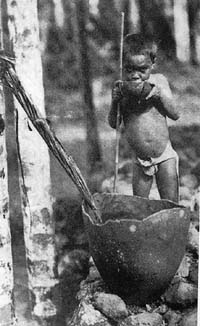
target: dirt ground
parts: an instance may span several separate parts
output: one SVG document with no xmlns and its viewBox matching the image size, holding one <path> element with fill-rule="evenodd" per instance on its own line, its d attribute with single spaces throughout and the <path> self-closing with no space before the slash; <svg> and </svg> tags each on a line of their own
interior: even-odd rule
<svg viewBox="0 0 200 326">
<path fill-rule="evenodd" d="M 176 123 L 169 121 L 172 141 L 176 150 L 180 150 L 188 155 L 188 150 L 193 157 L 196 163 L 200 158 L 200 100 L 200 85 L 199 76 L 200 68 L 185 66 L 178 67 L 173 64 L 168 64 L 163 69 L 164 73 L 169 77 L 171 87 L 175 95 L 176 102 L 181 111 L 181 118 Z M 83 114 L 81 110 L 81 99 L 79 93 L 69 94 L 53 89 L 46 85 L 46 96 L 47 114 L 52 123 L 52 127 L 59 138 L 69 153 L 73 156 L 84 176 L 87 180 L 86 170 L 85 139 L 85 132 L 83 120 Z M 22 221 L 19 202 L 18 173 L 16 158 L 16 153 L 12 123 L 11 117 L 7 126 L 9 139 L 13 139 L 9 143 L 8 153 L 9 173 L 9 180 L 11 208 L 13 249 L 15 276 L 15 296 L 18 320 L 20 325 L 25 326 L 34 326 L 37 324 L 30 321 L 27 292 L 27 278 L 24 259 L 24 246 L 22 238 Z M 96 179 L 101 180 L 112 175 L 114 168 L 114 154 L 115 132 L 108 125 L 106 120 L 110 101 L 110 92 L 109 90 L 111 83 L 110 79 L 103 87 L 101 80 L 96 80 L 94 84 L 94 93 L 95 105 L 97 109 L 97 116 L 99 124 L 99 132 L 104 163 L 100 178 L 98 174 Z M 51 159 L 52 192 L 55 199 L 62 198 L 70 198 L 79 196 L 77 190 L 69 178 L 52 156 Z M 122 141 L 121 154 L 121 159 L 126 151 L 126 146 Z M 184 168 L 179 172 L 184 173 Z"/>
</svg>

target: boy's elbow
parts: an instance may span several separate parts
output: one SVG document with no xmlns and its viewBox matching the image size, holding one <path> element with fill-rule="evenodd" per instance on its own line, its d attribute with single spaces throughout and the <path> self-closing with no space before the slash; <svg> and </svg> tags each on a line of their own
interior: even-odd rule
<svg viewBox="0 0 200 326">
<path fill-rule="evenodd" d="M 177 120 L 180 118 L 180 113 L 177 109 L 175 110 L 174 110 L 173 114 L 173 118 L 172 119 L 176 121 Z"/>
<path fill-rule="evenodd" d="M 179 119 L 180 118 L 180 114 L 178 113 L 176 113 L 174 117 L 174 119 L 175 121 Z"/>
<path fill-rule="evenodd" d="M 173 120 L 175 121 L 179 119 L 180 118 L 180 114 L 177 112 L 173 112 L 173 114 L 169 114 L 171 115 L 169 117 Z"/>
<path fill-rule="evenodd" d="M 171 119 L 176 121 L 177 120 L 180 118 L 180 113 L 178 109 L 177 109 L 175 104 L 173 100 L 169 106 L 169 112 L 168 110 L 169 114 L 169 118 L 171 118 Z"/>
</svg>

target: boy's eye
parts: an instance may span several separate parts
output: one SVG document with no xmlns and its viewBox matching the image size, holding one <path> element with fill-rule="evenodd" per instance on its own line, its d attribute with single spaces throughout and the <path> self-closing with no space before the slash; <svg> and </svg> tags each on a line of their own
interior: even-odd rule
<svg viewBox="0 0 200 326">
<path fill-rule="evenodd" d="M 128 73 L 132 72 L 132 68 L 130 67 L 125 67 L 126 72 L 128 72 Z"/>
<path fill-rule="evenodd" d="M 147 69 L 146 68 L 142 68 L 139 70 L 143 73 L 145 73 Z"/>
</svg>

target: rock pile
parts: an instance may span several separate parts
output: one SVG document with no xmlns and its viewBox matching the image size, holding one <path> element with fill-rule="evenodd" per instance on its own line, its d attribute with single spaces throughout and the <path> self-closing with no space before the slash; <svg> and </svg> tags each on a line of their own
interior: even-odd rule
<svg viewBox="0 0 200 326">
<path fill-rule="evenodd" d="M 199 206 L 198 197 L 199 195 L 197 185 L 194 177 L 188 175 L 180 180 L 183 188 L 185 183 L 192 185 L 187 192 L 187 198 L 182 189 L 182 200 L 187 200 L 187 204 L 192 210 L 190 227 L 188 237 L 187 250 L 180 266 L 169 287 L 157 301 L 152 303 L 147 302 L 145 307 L 141 307 L 133 305 L 127 305 L 124 300 L 114 293 L 110 293 L 109 289 L 103 281 L 92 259 L 90 261 L 89 275 L 80 285 L 80 290 L 78 293 L 79 306 L 75 311 L 71 321 L 66 325 L 71 326 L 165 326 L 197 326 L 197 307 L 198 281 L 198 269 L 199 225 Z M 118 186 L 122 193 L 131 194 L 131 187 L 129 167 L 130 161 L 120 167 L 121 177 L 121 183 L 119 178 Z M 109 179 L 103 183 L 103 190 L 108 191 L 113 180 Z M 151 194 L 152 198 L 158 199 L 156 192 L 154 188 Z"/>
<path fill-rule="evenodd" d="M 189 249 L 186 253 L 178 270 L 169 287 L 158 301 L 151 303 L 146 303 L 146 307 L 141 307 L 133 305 L 127 305 L 124 300 L 117 295 L 109 292 L 109 289 L 103 281 L 92 259 L 90 259 L 90 267 L 88 276 L 80 285 L 80 290 L 78 293 L 79 306 L 75 311 L 71 321 L 66 325 L 71 326 L 127 326 L 178 326 L 197 326 L 197 310 L 196 306 L 197 300 L 197 296 L 198 276 L 197 278 L 198 266 L 196 247 L 192 247 L 191 237 Z"/>
<path fill-rule="evenodd" d="M 190 207 L 192 211 L 191 220 L 188 238 L 187 250 L 182 262 L 169 287 L 158 301 L 151 303 L 147 302 L 145 307 L 127 305 L 125 301 L 114 293 L 110 293 L 108 288 L 101 278 L 91 258 L 88 272 L 88 244 L 84 229 L 81 213 L 81 208 L 80 203 L 66 201 L 66 207 L 64 202 L 58 203 L 55 210 L 57 242 L 58 262 L 58 269 L 61 281 L 63 285 L 63 303 L 62 311 L 68 326 L 197 326 L 197 310 L 196 306 L 197 300 L 198 272 L 199 223 L 198 219 L 199 213 L 199 198 L 200 194 L 199 190 L 200 178 L 198 178 L 199 170 L 193 174 L 188 171 L 180 180 L 180 194 L 181 204 Z M 117 192 L 129 195 L 132 195 L 131 179 L 131 161 L 129 160 L 121 164 L 119 171 L 119 179 Z M 102 186 L 102 190 L 107 192 L 112 190 L 112 178 L 104 181 Z M 151 195 L 151 199 L 158 199 L 158 193 L 154 183 Z M 77 297 L 78 301 L 73 300 L 81 279 L 80 288 Z M 77 307 L 74 312 L 73 317 L 69 320 L 72 310 Z"/>
</svg>

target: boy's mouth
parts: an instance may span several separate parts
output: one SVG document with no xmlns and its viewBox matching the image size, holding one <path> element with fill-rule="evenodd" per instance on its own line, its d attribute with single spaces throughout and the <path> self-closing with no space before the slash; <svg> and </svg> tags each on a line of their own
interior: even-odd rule
<svg viewBox="0 0 200 326">
<path fill-rule="evenodd" d="M 131 78 L 133 79 L 128 79 L 127 82 L 133 82 L 134 84 L 138 84 L 142 83 L 142 80 L 139 78 Z"/>
</svg>

